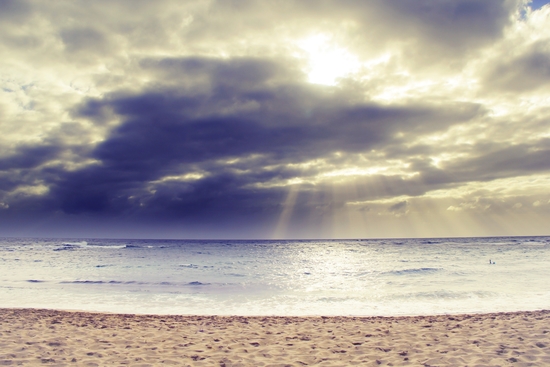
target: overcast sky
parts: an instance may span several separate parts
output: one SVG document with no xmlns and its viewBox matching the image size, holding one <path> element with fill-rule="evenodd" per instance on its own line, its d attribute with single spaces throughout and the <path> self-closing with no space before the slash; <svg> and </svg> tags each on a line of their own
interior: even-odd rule
<svg viewBox="0 0 550 367">
<path fill-rule="evenodd" d="M 0 235 L 171 238 L 332 238 L 548 235 L 550 231 L 550 8 L 545 1 L 503 0 L 286 0 L 275 1 L 215 0 L 42 1 L 0 0 Z"/>
</svg>

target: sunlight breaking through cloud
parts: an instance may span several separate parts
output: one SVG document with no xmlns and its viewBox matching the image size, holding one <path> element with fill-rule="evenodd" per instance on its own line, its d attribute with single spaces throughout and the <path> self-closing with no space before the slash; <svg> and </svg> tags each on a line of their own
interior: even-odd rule
<svg viewBox="0 0 550 367">
<path fill-rule="evenodd" d="M 401 236 L 545 234 L 550 217 L 548 175 L 550 171 L 550 7 L 544 3 L 519 0 L 491 1 L 325 1 L 314 7 L 300 1 L 242 3 L 166 0 L 110 4 L 80 1 L 43 3 L 32 0 L 0 4 L 0 228 L 6 235 L 61 234 L 70 225 L 74 234 L 93 223 L 123 237 L 132 227 L 191 238 L 208 232 L 220 237 L 392 237 Z"/>
</svg>

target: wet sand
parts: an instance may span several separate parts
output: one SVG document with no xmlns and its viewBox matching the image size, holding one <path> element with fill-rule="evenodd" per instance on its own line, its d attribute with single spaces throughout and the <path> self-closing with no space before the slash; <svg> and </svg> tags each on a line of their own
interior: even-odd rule
<svg viewBox="0 0 550 367">
<path fill-rule="evenodd" d="M 175 365 L 182 366 L 447 366 L 550 366 L 550 311 L 483 314 L 400 317 L 270 317 L 202 316 L 129 315 L 29 309 L 0 309 L 0 365 L 93 366 L 115 365 L 144 366 Z"/>
</svg>

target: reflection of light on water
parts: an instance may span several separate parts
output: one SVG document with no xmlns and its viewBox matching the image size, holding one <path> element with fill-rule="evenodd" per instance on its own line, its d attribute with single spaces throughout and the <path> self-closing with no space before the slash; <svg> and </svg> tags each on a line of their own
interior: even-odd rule
<svg viewBox="0 0 550 367">
<path fill-rule="evenodd" d="M 10 271 L 1 272 L 4 281 L 0 286 L 0 307 L 43 307 L 143 313 L 281 315 L 380 315 L 507 311 L 547 308 L 549 287 L 545 276 L 550 254 L 550 237 L 518 238 L 507 239 L 419 239 L 347 241 L 182 241 L 133 241 L 134 247 L 120 248 L 124 241 L 89 240 L 98 247 L 80 246 L 70 251 L 53 251 L 54 247 L 37 240 L 32 246 L 0 243 L 0 250 Z M 487 266 L 490 257 L 497 265 Z"/>
</svg>

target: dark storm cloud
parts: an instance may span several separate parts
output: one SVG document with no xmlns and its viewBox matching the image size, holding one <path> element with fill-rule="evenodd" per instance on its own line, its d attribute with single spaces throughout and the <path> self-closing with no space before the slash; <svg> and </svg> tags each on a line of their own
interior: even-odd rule
<svg viewBox="0 0 550 367">
<path fill-rule="evenodd" d="M 482 151 L 466 159 L 460 160 L 444 168 L 455 181 L 489 181 L 498 178 L 519 176 L 539 172 L 548 172 L 550 169 L 550 148 L 548 139 L 542 139 L 531 145 L 521 144 L 498 147 L 491 151 Z"/>
<path fill-rule="evenodd" d="M 57 146 L 35 146 L 19 147 L 16 153 L 5 157 L 0 158 L 0 170 L 21 169 L 33 168 L 45 162 L 50 160 L 60 152 L 61 148 Z"/>
<path fill-rule="evenodd" d="M 430 190 L 446 187 L 455 187 L 463 183 L 470 182 L 492 181 L 496 179 L 512 177 L 519 177 L 540 172 L 550 172 L 550 145 L 548 139 L 539 139 L 528 144 L 498 143 L 482 142 L 473 146 L 465 146 L 455 151 L 461 153 L 465 157 L 456 159 L 448 163 L 442 163 L 440 167 L 433 164 L 430 155 L 435 153 L 435 149 L 424 146 L 413 146 L 407 149 L 396 149 L 391 146 L 387 149 L 388 156 L 393 158 L 398 157 L 409 163 L 411 171 L 420 173 L 416 178 L 409 180 L 406 184 L 416 188 L 416 192 L 410 190 L 406 193 L 413 196 L 421 195 Z"/>
<path fill-rule="evenodd" d="M 165 75 L 167 87 L 158 80 L 150 87 L 139 93 L 113 93 L 103 99 L 89 100 L 77 110 L 84 117 L 102 122 L 107 109 L 123 121 L 89 156 L 101 163 L 73 172 L 57 171 L 48 201 L 58 205 L 67 213 L 94 212 L 179 212 L 181 216 L 219 210 L 229 215 L 253 212 L 278 205 L 286 189 L 259 187 L 264 183 L 296 177 L 307 170 L 292 170 L 284 167 L 290 163 L 302 163 L 312 159 L 325 158 L 337 152 L 362 152 L 381 147 L 395 139 L 397 133 L 413 135 L 447 129 L 450 125 L 468 120 L 480 113 L 476 105 L 446 106 L 445 110 L 428 106 L 383 106 L 370 103 L 348 102 L 345 91 L 333 88 L 309 86 L 288 82 L 294 73 L 271 61 L 256 59 L 215 60 L 206 58 L 187 58 L 144 62 L 145 68 L 160 68 Z M 194 181 L 167 181 L 150 183 L 171 175 L 198 172 L 204 172 L 204 177 Z M 224 162 L 233 159 L 247 159 L 258 156 L 239 168 Z M 171 84 L 175 77 L 185 87 L 178 89 Z"/>
<path fill-rule="evenodd" d="M 184 217 L 193 217 L 197 219 L 203 217 L 220 219 L 224 220 L 245 215 L 258 215 L 272 217 L 278 215 L 286 191 L 280 188 L 268 189 L 270 190 L 245 187 L 249 184 L 273 175 L 273 173 L 266 174 L 262 172 L 248 175 L 237 174 L 220 169 L 212 175 L 200 180 L 184 184 L 175 182 L 167 182 L 156 186 L 155 194 L 144 198 L 147 210 L 158 215 Z"/>
<path fill-rule="evenodd" d="M 3 194 L 7 193 L 23 185 L 31 184 L 46 178 L 37 167 L 54 159 L 64 150 L 56 145 L 44 145 L 42 146 L 19 146 L 16 151 L 6 156 L 0 158 L 0 199 L 4 196 Z"/>
<path fill-rule="evenodd" d="M 328 92 L 326 88 L 296 84 L 269 84 L 275 79 L 289 79 L 277 76 L 271 61 L 251 59 L 225 61 L 194 58 L 158 63 L 162 65 L 178 63 L 179 73 L 168 73 L 167 78 L 179 78 L 182 84 L 189 80 L 199 80 L 188 89 L 158 88 L 137 94 L 114 94 L 103 101 L 92 100 L 81 108 L 82 115 L 93 119 L 96 115 L 101 119 L 107 107 L 125 119 L 125 123 L 113 131 L 109 139 L 96 149 L 94 157 L 104 161 L 111 161 L 123 165 L 129 162 L 141 161 L 145 165 L 162 160 L 166 162 L 190 163 L 223 158 L 234 158 L 256 153 L 301 161 L 336 151 L 360 151 L 388 141 L 392 134 L 399 132 L 420 133 L 446 129 L 450 124 L 469 120 L 478 113 L 478 106 L 466 104 L 447 106 L 448 112 L 426 106 L 383 107 L 375 104 L 352 104 L 347 102 L 345 93 L 339 94 L 337 89 Z"/>
</svg>

